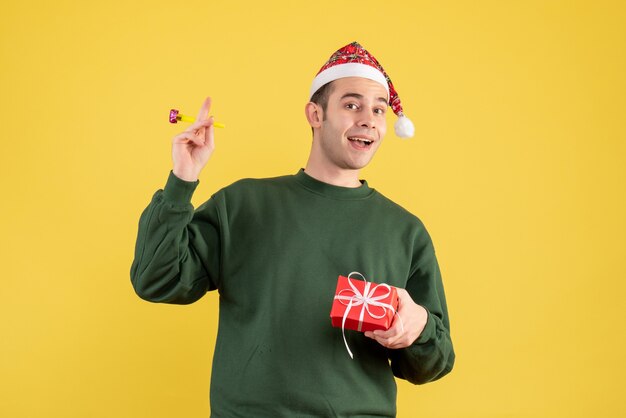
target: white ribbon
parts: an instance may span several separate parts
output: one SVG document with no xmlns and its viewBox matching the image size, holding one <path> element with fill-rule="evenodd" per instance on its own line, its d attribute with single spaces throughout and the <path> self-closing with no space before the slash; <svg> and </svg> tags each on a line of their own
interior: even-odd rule
<svg viewBox="0 0 626 418">
<path fill-rule="evenodd" d="M 391 309 L 400 320 L 400 323 L 403 333 L 404 329 L 402 321 L 397 311 L 392 305 L 380 301 L 389 297 L 391 293 L 391 287 L 383 283 L 372 287 L 372 283 L 367 281 L 361 273 L 357 272 L 351 272 L 347 277 L 351 289 L 342 289 L 334 298 L 347 307 L 344 313 L 342 321 L 342 332 L 344 343 L 349 354 L 352 359 L 354 358 L 346 339 L 345 334 L 345 322 L 352 307 L 362 305 L 361 311 L 359 317 L 358 331 L 361 332 L 364 316 L 366 311 L 371 318 L 378 319 L 383 319 L 387 314 L 387 309 Z M 359 274 L 365 282 L 365 287 L 362 293 L 359 291 L 358 287 L 353 284 L 349 277 L 354 274 Z M 376 315 L 371 312 L 370 306 L 374 306 L 382 308 L 382 315 Z M 378 296 L 373 296 L 379 287 L 387 289 L 387 292 Z M 350 295 L 342 295 L 345 291 Z"/>
</svg>

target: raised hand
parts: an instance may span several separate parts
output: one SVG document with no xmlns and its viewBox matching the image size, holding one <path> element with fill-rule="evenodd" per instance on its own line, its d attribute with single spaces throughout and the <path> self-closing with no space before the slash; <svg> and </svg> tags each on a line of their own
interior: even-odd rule
<svg viewBox="0 0 626 418">
<path fill-rule="evenodd" d="M 214 140 L 214 136 L 213 117 L 207 117 L 209 113 L 211 105 L 211 98 L 207 96 L 199 112 L 196 121 L 188 129 L 174 137 L 172 147 L 173 173 L 179 178 L 186 181 L 196 181 L 201 171 L 207 163 L 214 150 L 215 145 Z"/>
</svg>

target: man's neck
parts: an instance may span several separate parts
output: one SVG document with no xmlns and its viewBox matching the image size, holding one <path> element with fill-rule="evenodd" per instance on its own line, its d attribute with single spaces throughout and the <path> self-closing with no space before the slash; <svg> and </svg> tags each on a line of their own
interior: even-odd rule
<svg viewBox="0 0 626 418">
<path fill-rule="evenodd" d="M 315 164 L 310 160 L 304 170 L 306 174 L 319 181 L 336 186 L 354 188 L 359 187 L 363 184 L 359 180 L 359 170 L 342 169 L 337 167 L 327 168 L 329 167 L 321 167 Z"/>
</svg>

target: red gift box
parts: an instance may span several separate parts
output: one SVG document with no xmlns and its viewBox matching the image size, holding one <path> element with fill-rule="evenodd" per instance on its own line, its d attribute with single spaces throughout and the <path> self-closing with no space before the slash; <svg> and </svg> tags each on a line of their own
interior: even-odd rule
<svg viewBox="0 0 626 418">
<path fill-rule="evenodd" d="M 339 275 L 335 295 L 330 315 L 333 326 L 362 332 L 389 329 L 398 308 L 398 298 L 396 288 L 385 284 L 377 284 L 358 279 L 350 278 L 351 275 L 356 274 L 363 276 L 359 273 L 353 272 L 347 277 Z"/>
</svg>

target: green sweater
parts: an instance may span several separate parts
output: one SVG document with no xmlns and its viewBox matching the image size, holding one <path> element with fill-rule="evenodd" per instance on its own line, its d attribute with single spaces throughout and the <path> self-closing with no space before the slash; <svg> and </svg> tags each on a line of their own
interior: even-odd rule
<svg viewBox="0 0 626 418">
<path fill-rule="evenodd" d="M 269 179 L 244 179 L 220 190 L 194 212 L 190 201 L 197 184 L 180 180 L 171 173 L 164 190 L 158 190 L 141 217 L 131 278 L 134 289 L 141 298 L 154 302 L 186 304 L 196 301 L 208 291 L 217 289 L 219 293 L 219 328 L 214 356 L 211 383 L 211 409 L 213 417 L 391 417 L 396 415 L 396 386 L 393 375 L 417 384 L 436 380 L 451 371 L 455 358 L 450 336 L 446 303 L 439 269 L 431 239 L 420 220 L 364 183 L 359 188 L 344 188 L 320 182 L 300 170 L 297 174 Z M 389 350 L 358 332 L 346 330 L 346 337 L 355 357 L 351 360 L 343 342 L 341 329 L 332 327 L 329 316 L 338 276 L 359 271 L 369 280 L 407 289 L 415 302 L 425 307 L 429 314 L 425 329 L 413 345 L 405 349 Z"/>
</svg>

